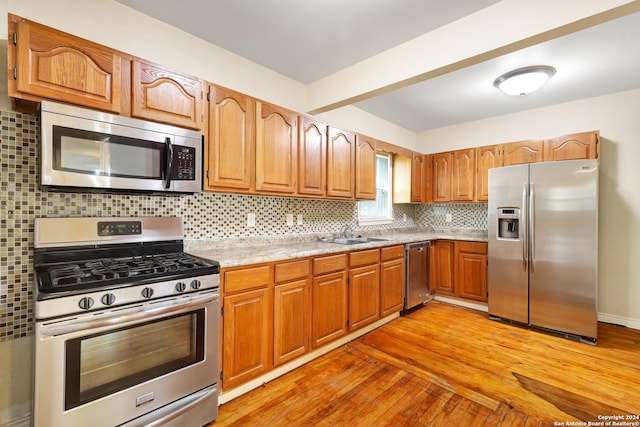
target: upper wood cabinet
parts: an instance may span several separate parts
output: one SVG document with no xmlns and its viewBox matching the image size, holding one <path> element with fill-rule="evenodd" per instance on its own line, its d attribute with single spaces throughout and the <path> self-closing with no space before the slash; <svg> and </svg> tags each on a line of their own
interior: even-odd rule
<svg viewBox="0 0 640 427">
<path fill-rule="evenodd" d="M 437 153 L 432 155 L 433 161 L 433 202 L 446 202 L 451 201 L 451 179 L 452 157 L 452 152 L 446 152 L 444 153 Z"/>
<path fill-rule="evenodd" d="M 296 192 L 297 158 L 298 140 L 297 125 L 298 117 L 297 113 L 265 103 L 257 102 L 256 109 L 256 142 L 255 157 L 256 191 L 261 191 L 273 193 L 292 193 Z"/>
<path fill-rule="evenodd" d="M 489 193 L 488 177 L 489 169 L 502 166 L 503 164 L 502 155 L 503 145 L 497 145 L 478 147 L 476 151 L 477 172 L 476 179 L 476 201 L 488 201 L 488 191 Z"/>
<path fill-rule="evenodd" d="M 587 159 L 596 159 L 599 155 L 599 131 L 588 132 L 573 134 L 545 140 L 544 147 L 544 160 L 549 161 Z"/>
<path fill-rule="evenodd" d="M 208 94 L 209 102 L 208 142 L 205 146 L 205 188 L 210 190 L 247 191 L 251 189 L 253 181 L 253 167 L 255 108 L 255 100 L 245 95 L 225 89 L 210 85 Z"/>
<path fill-rule="evenodd" d="M 451 174 L 451 197 L 452 201 L 473 201 L 475 196 L 476 164 L 476 150 L 472 148 L 454 151 L 451 156 L 452 163 Z"/>
<path fill-rule="evenodd" d="M 355 161 L 355 198 L 362 200 L 376 200 L 376 148 L 377 140 L 358 134 L 356 136 Z"/>
<path fill-rule="evenodd" d="M 202 112 L 203 98 L 202 81 L 193 77 L 173 71 L 152 63 L 134 59 L 132 63 L 132 80 L 131 115 L 138 118 L 167 123 L 187 128 L 202 129 L 203 116 Z"/>
<path fill-rule="evenodd" d="M 433 202 L 433 155 L 428 154 L 423 156 L 423 203 L 429 203 Z"/>
<path fill-rule="evenodd" d="M 120 113 L 122 90 L 121 70 L 123 59 L 120 53 L 100 45 L 24 19 L 9 13 L 9 39 L 8 54 L 9 68 L 8 93 L 11 98 L 38 102 L 43 98 L 66 102 L 116 113 Z"/>
<path fill-rule="evenodd" d="M 544 143 L 543 140 L 533 140 L 527 141 L 513 142 L 504 144 L 503 159 L 503 166 L 515 165 L 519 164 L 534 163 L 543 161 L 543 147 Z"/>
<path fill-rule="evenodd" d="M 415 152 L 412 154 L 411 177 L 411 202 L 415 202 L 420 203 L 424 202 L 425 184 L 424 180 L 425 172 L 425 164 L 424 166 L 425 159 L 423 154 Z"/>
<path fill-rule="evenodd" d="M 298 193 L 306 195 L 321 196 L 325 195 L 326 179 L 326 155 L 327 125 L 323 123 L 306 116 L 300 116 L 298 128 L 299 135 L 298 158 Z"/>
<path fill-rule="evenodd" d="M 355 134 L 330 126 L 328 130 L 327 169 L 327 186 L 326 193 L 328 196 L 344 198 L 353 198 L 354 194 L 354 189 L 355 143 Z"/>
</svg>

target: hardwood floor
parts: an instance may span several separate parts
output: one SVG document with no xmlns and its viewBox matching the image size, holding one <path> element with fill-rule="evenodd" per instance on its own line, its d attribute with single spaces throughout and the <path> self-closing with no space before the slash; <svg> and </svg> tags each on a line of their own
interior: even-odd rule
<svg viewBox="0 0 640 427">
<path fill-rule="evenodd" d="M 621 416 L 617 422 L 629 422 L 631 426 L 640 424 L 640 331 L 600 323 L 598 346 L 593 346 L 489 320 L 487 314 L 443 303 L 431 302 L 422 308 L 399 318 L 255 390 L 221 406 L 218 418 L 211 426 L 473 426 L 534 426 L 587 425 L 607 421 L 601 417 Z"/>
</svg>

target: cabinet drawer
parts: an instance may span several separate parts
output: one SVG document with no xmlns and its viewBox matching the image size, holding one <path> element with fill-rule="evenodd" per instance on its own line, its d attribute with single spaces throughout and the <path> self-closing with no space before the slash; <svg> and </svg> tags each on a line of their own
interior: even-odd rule
<svg viewBox="0 0 640 427">
<path fill-rule="evenodd" d="M 251 289 L 266 287 L 269 285 L 270 270 L 270 266 L 261 266 L 259 267 L 249 268 L 240 270 L 228 271 L 224 273 L 224 289 L 226 293 L 236 292 Z"/>
<path fill-rule="evenodd" d="M 459 241 L 456 241 L 455 244 L 457 250 L 463 252 L 483 254 L 487 254 L 487 242 Z"/>
<path fill-rule="evenodd" d="M 381 249 L 381 261 L 385 261 L 393 259 L 402 258 L 404 255 L 404 246 L 400 245 L 399 246 L 385 247 Z"/>
<path fill-rule="evenodd" d="M 308 277 L 310 272 L 310 263 L 308 259 L 290 262 L 277 264 L 275 266 L 275 282 L 280 283 Z"/>
<path fill-rule="evenodd" d="M 354 267 L 371 264 L 378 263 L 380 259 L 380 252 L 377 248 L 373 250 L 370 250 L 355 252 L 349 254 L 349 263 L 350 267 Z"/>
<path fill-rule="evenodd" d="M 313 273 L 315 276 L 342 270 L 345 270 L 347 265 L 347 259 L 346 254 L 342 254 L 338 255 L 330 256 L 314 259 L 313 262 Z"/>
</svg>

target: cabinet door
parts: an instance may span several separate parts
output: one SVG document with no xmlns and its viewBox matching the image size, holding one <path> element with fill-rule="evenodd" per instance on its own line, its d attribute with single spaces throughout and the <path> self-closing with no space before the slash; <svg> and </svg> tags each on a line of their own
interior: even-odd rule
<svg viewBox="0 0 640 427">
<path fill-rule="evenodd" d="M 392 260 L 381 263 L 380 304 L 381 318 L 399 311 L 403 308 L 404 302 L 404 283 L 405 279 L 404 258 Z"/>
<path fill-rule="evenodd" d="M 325 124 L 304 116 L 299 116 L 299 145 L 298 156 L 299 160 L 298 171 L 298 194 L 322 196 L 325 194 L 326 180 L 326 147 L 327 127 Z"/>
<path fill-rule="evenodd" d="M 355 135 L 351 133 L 329 126 L 328 133 L 327 168 L 327 190 L 326 194 L 333 197 L 348 198 L 353 198 L 354 192 L 354 177 Z"/>
<path fill-rule="evenodd" d="M 455 295 L 454 282 L 454 242 L 450 241 L 436 241 L 431 250 L 431 289 L 436 291 L 439 295 Z"/>
<path fill-rule="evenodd" d="M 424 200 L 424 157 L 422 154 L 414 152 L 412 155 L 411 178 L 411 202 L 422 203 Z"/>
<path fill-rule="evenodd" d="M 534 140 L 530 141 L 513 142 L 504 144 L 503 161 L 503 165 L 505 166 L 529 163 L 543 162 L 543 140 Z"/>
<path fill-rule="evenodd" d="M 9 14 L 10 33 L 16 32 L 16 46 L 9 42 L 9 67 L 15 67 L 16 79 L 10 78 L 8 82 L 9 96 L 37 101 L 43 98 L 51 99 L 117 113 L 121 113 L 121 69 L 123 60 L 119 53 L 100 45 Z"/>
<path fill-rule="evenodd" d="M 451 155 L 450 151 L 445 153 L 439 153 L 433 154 L 433 202 L 446 202 L 451 201 Z"/>
<path fill-rule="evenodd" d="M 313 278 L 312 301 L 312 339 L 313 347 L 315 348 L 332 341 L 346 334 L 348 329 L 347 323 L 348 319 L 348 307 L 347 303 L 348 299 L 347 278 L 345 270 Z"/>
<path fill-rule="evenodd" d="M 371 138 L 360 135 L 356 135 L 355 170 L 355 198 L 362 200 L 376 200 L 376 140 Z"/>
<path fill-rule="evenodd" d="M 261 375 L 271 369 L 272 341 L 273 322 L 272 315 L 273 306 L 269 293 L 269 289 L 262 289 L 224 297 L 223 334 L 223 389 L 229 389 Z"/>
<path fill-rule="evenodd" d="M 598 157 L 599 139 L 599 132 L 595 131 L 562 136 L 544 141 L 544 161 L 550 161 L 587 159 L 595 159 Z"/>
<path fill-rule="evenodd" d="M 424 164 L 423 173 L 423 203 L 429 203 L 433 202 L 433 156 L 430 154 L 423 156 L 423 166 Z"/>
<path fill-rule="evenodd" d="M 349 272 L 348 285 L 349 283 L 349 330 L 354 331 L 368 324 L 372 323 L 380 318 L 380 283 L 379 264 L 377 264 L 351 269 Z"/>
<path fill-rule="evenodd" d="M 476 159 L 475 154 L 475 149 L 469 149 L 459 150 L 452 152 L 452 201 L 473 201 L 475 196 Z"/>
<path fill-rule="evenodd" d="M 251 189 L 252 178 L 253 148 L 253 129 L 255 118 L 255 101 L 246 95 L 213 86 L 209 87 L 209 134 L 206 157 L 206 183 L 210 189 L 221 189 L 247 191 Z"/>
<path fill-rule="evenodd" d="M 256 164 L 255 168 L 256 178 L 256 191 L 283 193 L 293 193 L 296 189 L 297 159 L 297 124 L 298 118 L 297 113 L 268 104 L 258 102 L 256 110 Z"/>
<path fill-rule="evenodd" d="M 477 147 L 476 151 L 477 168 L 476 185 L 476 201 L 488 201 L 488 193 L 489 189 L 488 180 L 488 173 L 489 169 L 502 166 L 502 145 L 494 145 L 490 146 Z"/>
<path fill-rule="evenodd" d="M 167 123 L 178 126 L 200 130 L 203 125 L 203 117 L 202 110 L 203 100 L 202 81 L 193 77 L 170 70 L 158 65 L 135 59 L 132 63 L 132 88 L 131 111 L 132 116 L 144 119 Z"/>
<path fill-rule="evenodd" d="M 455 244 L 455 282 L 456 296 L 486 302 L 487 300 L 487 244 L 482 242 L 469 242 L 457 241 Z"/>
<path fill-rule="evenodd" d="M 311 333 L 311 286 L 309 278 L 289 283 L 275 286 L 274 301 L 274 367 L 304 354 L 309 350 Z"/>
</svg>

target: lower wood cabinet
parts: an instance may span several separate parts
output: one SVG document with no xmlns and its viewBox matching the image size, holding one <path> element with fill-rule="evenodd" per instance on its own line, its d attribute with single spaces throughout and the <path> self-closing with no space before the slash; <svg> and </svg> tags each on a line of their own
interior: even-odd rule
<svg viewBox="0 0 640 427">
<path fill-rule="evenodd" d="M 458 297 L 486 302 L 487 300 L 487 243 L 481 242 L 456 241 L 454 246 L 455 248 L 455 293 Z"/>
<path fill-rule="evenodd" d="M 274 366 L 277 366 L 302 355 L 309 351 L 311 344 L 311 294 L 310 261 L 307 259 L 275 264 L 274 307 Z"/>
<path fill-rule="evenodd" d="M 380 286 L 380 318 L 401 310 L 404 304 L 404 286 L 405 276 L 404 253 L 404 246 L 398 245 L 399 246 L 386 247 L 381 249 Z"/>
<path fill-rule="evenodd" d="M 438 240 L 432 245 L 430 253 L 430 276 L 431 289 L 440 295 L 447 295 L 451 296 L 455 295 L 454 282 L 454 241 Z"/>
<path fill-rule="evenodd" d="M 380 249 L 374 249 L 365 251 L 353 252 L 349 254 L 349 273 L 348 277 L 349 295 L 349 331 L 354 331 L 379 319 L 380 317 L 380 266 L 379 262 L 380 258 Z"/>
<path fill-rule="evenodd" d="M 308 352 L 402 309 L 404 298 L 404 245 L 378 249 L 364 250 L 317 257 L 225 269 L 221 272 L 222 305 L 221 316 L 221 350 L 222 390 L 229 390 L 253 379 Z"/>
<path fill-rule="evenodd" d="M 273 323 L 272 317 L 273 305 L 270 294 L 270 289 L 264 288 L 224 297 L 223 343 L 222 380 L 225 388 L 232 388 L 269 371 L 272 366 L 271 348 L 273 341 L 272 337 Z"/>
<path fill-rule="evenodd" d="M 439 295 L 452 296 L 484 302 L 487 302 L 487 243 L 483 242 L 459 241 L 437 241 L 432 245 L 431 258 L 431 289 Z"/>
<path fill-rule="evenodd" d="M 313 259 L 312 317 L 312 347 L 316 348 L 347 334 L 348 330 L 348 299 L 347 276 L 347 254 L 342 254 Z"/>
</svg>

